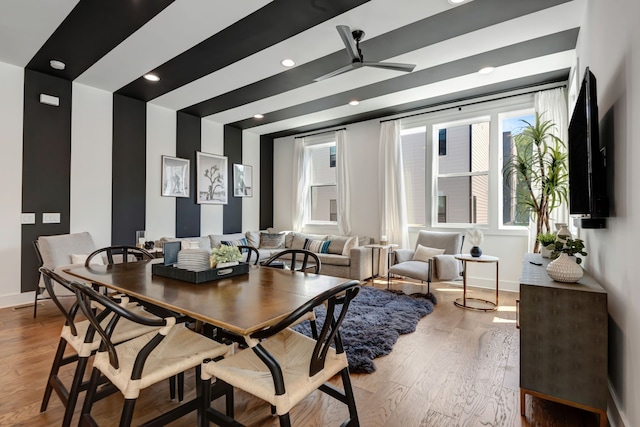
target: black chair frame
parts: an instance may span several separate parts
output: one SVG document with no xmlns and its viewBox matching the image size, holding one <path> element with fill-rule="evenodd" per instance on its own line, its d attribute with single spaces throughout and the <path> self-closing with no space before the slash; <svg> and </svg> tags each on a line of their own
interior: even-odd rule
<svg viewBox="0 0 640 427">
<path fill-rule="evenodd" d="M 254 246 L 243 245 L 239 245 L 238 248 L 241 252 L 246 252 L 247 254 L 246 262 L 251 264 L 251 258 L 254 254 L 256 258 L 253 264 L 254 265 L 258 265 L 260 258 L 260 254 L 257 248 L 253 247 Z"/>
<path fill-rule="evenodd" d="M 72 282 L 70 284 L 78 299 L 80 308 L 91 324 L 93 330 L 101 336 L 101 342 L 98 352 L 107 351 L 111 366 L 115 369 L 119 368 L 116 346 L 111 340 L 111 336 L 118 321 L 122 318 L 141 324 L 149 326 L 163 327 L 168 325 L 168 318 L 150 318 L 142 316 L 128 310 L 91 288 L 80 283 Z M 201 365 L 197 365 L 195 375 L 198 393 L 195 398 L 146 422 L 144 426 L 161 426 L 178 419 L 190 412 L 203 409 L 200 402 L 201 379 L 200 374 Z M 99 370 L 94 367 L 88 386 L 87 392 L 83 406 L 79 425 L 97 425 L 90 414 L 93 403 L 102 397 L 102 391 L 97 388 L 103 383 L 102 376 Z M 140 350 L 136 358 L 131 375 L 131 379 L 140 379 L 147 359 L 160 342 L 166 337 L 159 332 Z M 136 399 L 125 399 L 119 426 L 127 426 L 131 425 L 135 407 Z M 101 321 L 91 308 L 93 301 L 105 307 L 105 311 L 113 314 L 113 316 L 105 327 L 101 325 Z M 224 388 L 216 397 L 227 394 L 227 400 L 232 399 L 232 389 Z"/>
<path fill-rule="evenodd" d="M 287 249 L 273 255 L 267 260 L 262 263 L 263 266 L 271 266 L 276 261 L 282 261 L 289 262 L 289 259 L 288 255 L 290 255 L 290 263 L 289 268 L 293 271 L 310 272 L 307 270 L 313 270 L 312 273 L 319 274 L 321 270 L 321 262 L 317 254 L 305 249 Z M 299 269 L 297 264 L 298 255 L 302 257 Z M 310 259 L 313 261 L 311 264 Z"/>
<path fill-rule="evenodd" d="M 338 354 L 344 353 L 344 349 L 339 328 L 346 315 L 350 302 L 360 291 L 359 281 L 353 280 L 337 286 L 308 301 L 276 324 L 254 333 L 249 337 L 262 341 L 288 328 L 303 316 L 319 305 L 324 304 L 327 312 L 325 319 L 332 319 L 324 322 L 315 344 L 309 367 L 309 377 L 323 370 L 329 347 L 333 345 Z M 321 385 L 319 389 L 348 406 L 349 418 L 341 426 L 359 426 L 358 416 L 348 366 L 341 371 L 341 377 L 343 384 L 343 391 L 328 383 Z M 209 403 L 212 399 L 209 395 L 211 388 L 210 380 L 203 380 L 203 398 L 205 415 L 201 427 L 206 427 L 210 421 L 222 426 L 242 426 L 232 416 L 226 415 L 212 408 Z M 272 375 L 275 390 L 277 395 L 282 395 L 286 392 L 282 370 L 277 360 L 259 343 L 251 348 L 268 368 Z M 291 425 L 289 413 L 279 416 L 281 426 L 286 427 Z M 223 388 L 226 383 L 217 378 L 216 385 Z"/>
</svg>

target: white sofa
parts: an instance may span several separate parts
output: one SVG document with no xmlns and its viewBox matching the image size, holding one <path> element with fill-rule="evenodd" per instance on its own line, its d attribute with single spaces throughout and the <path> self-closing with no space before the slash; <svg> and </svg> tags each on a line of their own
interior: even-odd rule
<svg viewBox="0 0 640 427">
<path fill-rule="evenodd" d="M 377 265 L 378 251 L 374 251 L 373 256 L 371 249 L 363 246 L 372 242 L 372 238 L 367 237 L 309 234 L 292 232 L 271 233 L 256 231 L 248 231 L 243 233 L 180 238 L 166 237 L 161 238 L 157 243 L 161 247 L 165 241 L 186 240 L 197 243 L 198 247 L 209 249 L 218 247 L 224 242 L 230 242 L 234 244 L 243 244 L 255 247 L 260 253 L 260 259 L 265 260 L 276 253 L 285 249 L 302 249 L 306 240 L 328 242 L 327 253 L 317 253 L 322 265 L 321 274 L 347 278 L 362 281 L 372 276 L 372 262 Z"/>
</svg>

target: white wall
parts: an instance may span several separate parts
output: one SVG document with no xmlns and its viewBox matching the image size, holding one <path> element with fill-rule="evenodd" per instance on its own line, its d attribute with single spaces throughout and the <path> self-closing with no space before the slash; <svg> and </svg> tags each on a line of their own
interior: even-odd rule
<svg viewBox="0 0 640 427">
<path fill-rule="evenodd" d="M 595 276 L 608 292 L 609 324 L 609 378 L 614 404 L 609 406 L 609 410 L 614 412 L 614 423 L 628 427 L 640 426 L 640 369 L 637 364 L 640 358 L 640 290 L 636 266 L 637 244 L 640 240 L 640 194 L 635 186 L 640 182 L 640 146 L 638 139 L 640 132 L 640 85 L 638 81 L 640 74 L 640 29 L 636 23 L 640 12 L 640 3 L 636 0 L 589 0 L 583 26 L 578 41 L 579 79 L 583 76 L 584 69 L 587 65 L 596 77 L 599 113 L 601 121 L 606 116 L 613 117 L 612 131 L 605 133 L 609 138 L 608 164 L 613 170 L 613 196 L 611 215 L 605 230 L 580 230 L 590 256 L 585 257 L 585 268 Z"/>
<path fill-rule="evenodd" d="M 244 197 L 242 200 L 242 231 L 255 230 L 259 230 L 260 208 L 260 184 L 259 180 L 260 174 L 260 136 L 247 131 L 243 131 L 242 136 L 242 140 L 243 146 L 242 150 L 243 154 L 242 164 L 252 166 L 253 179 L 252 183 L 253 189 L 253 197 Z"/>
<path fill-rule="evenodd" d="M 146 239 L 154 241 L 166 236 L 175 236 L 176 224 L 176 197 L 161 197 L 162 167 L 162 155 L 176 157 L 176 136 L 177 116 L 175 111 L 147 103 L 146 152 Z M 194 171 L 195 165 L 190 165 L 190 174 Z M 193 192 L 194 188 L 189 190 Z"/>
<path fill-rule="evenodd" d="M 71 139 L 70 204 L 70 233 L 89 231 L 97 247 L 103 247 L 109 245 L 111 241 L 112 170 L 112 93 L 73 82 L 72 89 Z"/>
<path fill-rule="evenodd" d="M 21 251 L 21 239 L 22 179 L 22 144 L 24 72 L 22 68 L 0 62 L 0 149 L 2 150 L 3 164 L 0 168 L 0 181 L 4 184 L 0 193 L 2 200 L 0 204 L 0 307 L 24 303 L 33 300 L 33 292 L 21 294 L 20 274 Z"/>
</svg>

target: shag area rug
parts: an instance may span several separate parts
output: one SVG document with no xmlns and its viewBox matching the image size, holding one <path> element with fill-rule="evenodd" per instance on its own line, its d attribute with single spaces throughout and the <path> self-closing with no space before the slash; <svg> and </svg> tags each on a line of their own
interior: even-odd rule
<svg viewBox="0 0 640 427">
<path fill-rule="evenodd" d="M 415 331 L 418 321 L 433 311 L 436 300 L 432 294 L 427 295 L 423 294 L 406 295 L 401 293 L 396 293 L 367 286 L 363 286 L 358 294 L 351 302 L 346 316 L 340 328 L 340 332 L 348 359 L 350 371 L 354 373 L 370 373 L 376 370 L 373 359 L 390 353 L 400 334 L 407 334 Z M 316 308 L 317 325 L 319 331 L 324 321 L 326 312 L 323 306 Z M 299 332 L 311 337 L 311 329 L 308 322 L 304 322 L 293 328 Z"/>
</svg>

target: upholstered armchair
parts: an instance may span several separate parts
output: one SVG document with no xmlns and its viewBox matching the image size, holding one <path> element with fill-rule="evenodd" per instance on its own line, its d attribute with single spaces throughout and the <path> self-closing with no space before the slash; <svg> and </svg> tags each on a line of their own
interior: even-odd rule
<svg viewBox="0 0 640 427">
<path fill-rule="evenodd" d="M 427 282 L 427 293 L 430 293 L 430 282 L 435 281 L 444 281 L 460 279 L 462 272 L 461 262 L 455 259 L 454 255 L 461 253 L 464 240 L 464 234 L 456 232 L 438 232 L 421 230 L 418 235 L 415 249 L 398 249 L 394 252 L 393 263 L 389 268 L 387 277 L 389 285 L 392 276 L 400 276 Z"/>
</svg>

